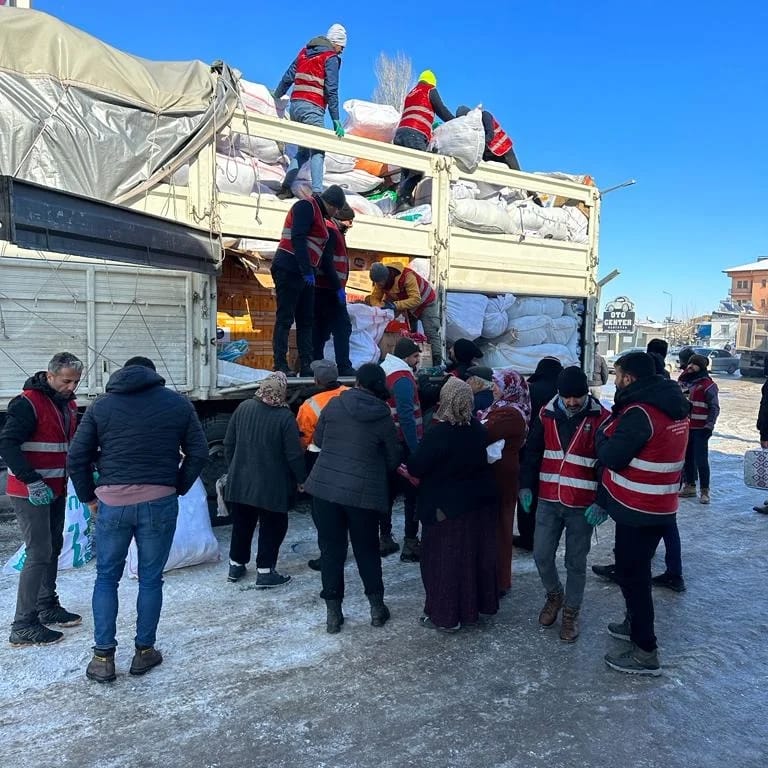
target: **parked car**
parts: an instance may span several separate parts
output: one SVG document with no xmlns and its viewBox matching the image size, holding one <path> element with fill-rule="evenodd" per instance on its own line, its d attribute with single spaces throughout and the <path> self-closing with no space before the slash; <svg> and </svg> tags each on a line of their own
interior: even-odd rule
<svg viewBox="0 0 768 768">
<path fill-rule="evenodd" d="M 625 355 L 630 353 L 639 352 L 645 352 L 647 347 L 631 347 L 623 350 L 613 355 L 606 357 L 606 362 L 608 366 L 609 373 L 614 373 L 614 365 L 616 360 Z"/>
<path fill-rule="evenodd" d="M 734 355 L 732 352 L 722 348 L 716 348 L 693 346 L 692 348 L 694 353 L 708 357 L 710 361 L 709 368 L 710 372 L 733 374 L 739 369 L 739 364 L 740 360 L 738 355 Z M 679 357 L 678 359 L 678 369 L 679 367 Z"/>
</svg>

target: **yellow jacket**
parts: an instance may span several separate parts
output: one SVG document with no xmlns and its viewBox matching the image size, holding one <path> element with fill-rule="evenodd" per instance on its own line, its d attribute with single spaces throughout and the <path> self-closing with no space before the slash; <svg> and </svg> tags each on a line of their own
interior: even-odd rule
<svg viewBox="0 0 768 768">
<path fill-rule="evenodd" d="M 380 307 L 387 302 L 393 302 L 397 313 L 416 310 L 424 302 L 416 274 L 413 270 L 400 264 L 395 263 L 387 265 L 396 270 L 398 274 L 391 289 L 385 291 L 378 286 L 374 284 L 371 294 L 365 298 L 364 302 L 371 306 Z M 399 288 L 400 276 L 402 276 L 404 285 Z"/>
<path fill-rule="evenodd" d="M 333 399 L 338 396 L 349 387 L 341 385 L 334 389 L 321 391 L 304 402 L 300 407 L 297 416 L 297 423 L 300 434 L 300 441 L 303 449 L 306 450 L 312 442 L 315 430 L 321 413 L 324 407 Z"/>
</svg>

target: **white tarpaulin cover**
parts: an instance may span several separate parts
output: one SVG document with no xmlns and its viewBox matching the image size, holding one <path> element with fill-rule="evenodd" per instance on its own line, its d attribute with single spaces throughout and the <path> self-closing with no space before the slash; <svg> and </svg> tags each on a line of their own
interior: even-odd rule
<svg viewBox="0 0 768 768">
<path fill-rule="evenodd" d="M 0 6 L 0 173 L 111 202 L 124 202 L 168 176 L 214 137 L 214 125 L 219 131 L 230 119 L 237 105 L 236 74 L 225 64 L 217 74 L 201 61 L 153 62 L 126 54 L 83 32 L 41 12 Z"/>
</svg>

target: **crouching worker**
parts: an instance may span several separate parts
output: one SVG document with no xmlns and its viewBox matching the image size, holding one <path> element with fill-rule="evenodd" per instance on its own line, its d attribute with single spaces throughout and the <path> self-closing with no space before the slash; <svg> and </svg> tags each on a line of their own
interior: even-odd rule
<svg viewBox="0 0 768 768">
<path fill-rule="evenodd" d="M 574 643 L 579 634 L 578 618 L 585 586 L 587 557 L 590 547 L 593 527 L 585 516 L 585 511 L 595 502 L 598 486 L 595 439 L 598 426 L 609 416 L 608 412 L 594 397 L 590 396 L 587 377 L 579 367 L 571 366 L 559 374 L 557 395 L 541 409 L 540 419 L 532 420 L 532 427 L 527 441 L 520 496 L 520 505 L 523 512 L 530 514 L 535 483 L 537 474 L 539 491 L 534 538 L 534 556 L 538 571 L 546 591 L 546 602 L 539 615 L 540 626 L 552 627 L 563 607 L 560 638 L 563 642 Z M 566 533 L 565 561 L 567 576 L 565 593 L 557 571 L 555 559 L 563 529 Z"/>
</svg>

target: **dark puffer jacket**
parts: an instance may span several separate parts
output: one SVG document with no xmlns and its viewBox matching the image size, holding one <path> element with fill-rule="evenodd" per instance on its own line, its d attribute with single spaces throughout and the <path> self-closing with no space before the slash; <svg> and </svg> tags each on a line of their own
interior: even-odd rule
<svg viewBox="0 0 768 768">
<path fill-rule="evenodd" d="M 204 432 L 192 405 L 186 398 L 166 388 L 164 379 L 151 369 L 136 364 L 121 369 L 112 374 L 106 386 L 106 394 L 99 398 L 87 409 L 71 445 L 68 458 L 68 470 L 79 499 L 86 503 L 96 498 L 91 466 L 96 465 L 99 472 L 99 485 L 151 484 L 175 487 L 179 495 L 185 494 L 192 486 L 208 459 L 208 448 Z M 185 455 L 180 467 L 181 451 Z"/>
<path fill-rule="evenodd" d="M 321 499 L 351 507 L 383 511 L 389 508 L 388 474 L 398 465 L 401 453 L 389 407 L 373 395 L 361 389 L 350 389 L 331 401 L 322 411 L 314 436 L 314 442 L 321 451 L 304 488 L 308 493 Z"/>
</svg>

